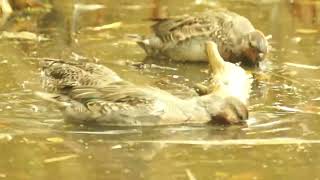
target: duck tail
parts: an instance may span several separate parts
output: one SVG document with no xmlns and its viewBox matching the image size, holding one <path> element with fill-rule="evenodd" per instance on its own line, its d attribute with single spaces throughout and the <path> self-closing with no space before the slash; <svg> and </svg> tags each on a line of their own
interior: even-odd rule
<svg viewBox="0 0 320 180">
<path fill-rule="evenodd" d="M 221 56 L 218 50 L 218 47 L 216 43 L 211 41 L 207 41 L 209 42 L 206 42 L 206 52 L 208 57 L 209 63 L 209 67 L 211 71 L 211 73 L 221 75 L 224 73 L 226 67 L 226 63 Z"/>
<path fill-rule="evenodd" d="M 40 98 L 49 102 L 51 102 L 55 104 L 60 108 L 66 108 L 66 107 L 71 105 L 72 104 L 67 101 L 71 99 L 66 96 L 58 94 L 42 92 L 38 91 L 35 92 L 33 93 Z"/>
<path fill-rule="evenodd" d="M 131 40 L 135 42 L 141 47 L 144 49 L 146 49 L 146 46 L 150 44 L 149 43 L 148 41 L 150 41 L 143 36 L 141 36 L 137 34 L 128 34 L 127 37 Z"/>
<path fill-rule="evenodd" d="M 142 36 L 135 34 L 129 34 L 127 37 L 133 41 L 135 41 L 148 55 L 152 55 L 150 54 L 154 53 L 154 50 L 162 46 L 161 40 L 158 37 L 154 36 L 148 37 Z"/>
</svg>

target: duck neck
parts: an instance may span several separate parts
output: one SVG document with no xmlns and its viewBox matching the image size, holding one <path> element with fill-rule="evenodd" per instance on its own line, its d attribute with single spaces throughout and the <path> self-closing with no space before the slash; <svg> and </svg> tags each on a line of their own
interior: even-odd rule
<svg viewBox="0 0 320 180">
<path fill-rule="evenodd" d="M 206 96 L 194 97 L 188 100 L 184 103 L 182 108 L 185 110 L 182 112 L 185 112 L 188 118 L 189 123 L 194 122 L 198 124 L 201 123 L 206 123 L 211 121 L 211 117 L 207 109 L 207 101 L 209 101 L 210 97 L 209 95 L 204 95 Z"/>
</svg>

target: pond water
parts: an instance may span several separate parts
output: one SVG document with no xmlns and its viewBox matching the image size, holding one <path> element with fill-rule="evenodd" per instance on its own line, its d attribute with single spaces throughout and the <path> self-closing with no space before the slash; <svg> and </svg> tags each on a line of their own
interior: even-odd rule
<svg viewBox="0 0 320 180">
<path fill-rule="evenodd" d="M 320 63 L 318 58 L 320 54 L 320 15 L 320 5 L 318 1 L 296 1 L 292 4 L 287 1 L 275 0 L 269 1 L 265 0 L 198 1 L 189 0 L 173 1 L 166 0 L 160 1 L 142 0 L 138 1 L 120 0 L 84 0 L 77 3 L 105 5 L 103 9 L 91 11 L 87 10 L 74 10 L 74 2 L 66 0 L 51 3 L 52 8 L 50 12 L 18 13 L 9 18 L 1 30 L 8 32 L 29 31 L 44 39 L 22 40 L 7 38 L 2 33 L 0 43 L 0 179 L 147 179 L 289 179 L 320 179 L 320 173 L 320 92 Z M 108 66 L 117 72 L 123 78 L 138 84 L 157 84 L 167 82 L 163 87 L 169 89 L 173 84 L 176 94 L 195 83 L 206 80 L 207 64 L 161 62 L 159 66 L 137 69 L 132 64 L 143 61 L 146 55 L 140 48 L 127 38 L 127 34 L 148 34 L 152 23 L 149 19 L 156 16 L 186 14 L 203 11 L 215 7 L 224 7 L 243 15 L 252 21 L 255 26 L 266 34 L 272 34 L 270 42 L 272 48 L 261 70 L 256 72 L 254 86 L 250 102 L 251 122 L 248 127 L 196 126 L 179 126 L 139 128 L 94 127 L 74 126 L 64 123 L 58 108 L 34 96 L 32 92 L 42 90 L 38 60 L 44 57 L 95 62 Z M 91 28 L 118 22 L 122 23 L 118 27 L 98 31 Z"/>
</svg>

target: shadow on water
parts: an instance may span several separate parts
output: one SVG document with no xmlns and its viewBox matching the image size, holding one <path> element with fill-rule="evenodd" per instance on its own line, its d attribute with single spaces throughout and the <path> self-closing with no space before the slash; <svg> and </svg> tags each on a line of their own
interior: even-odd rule
<svg viewBox="0 0 320 180">
<path fill-rule="evenodd" d="M 320 89 L 319 38 L 319 3 L 315 1 L 265 1 L 237 0 L 227 1 L 142 1 L 136 2 L 124 0 L 116 1 L 81 1 L 81 3 L 105 5 L 99 8 L 78 6 L 76 14 L 73 1 L 45 2 L 50 10 L 43 10 L 14 11 L 3 27 L 0 37 L 0 160 L 0 179 L 101 179 L 294 179 L 313 179 L 319 176 L 319 145 Z M 143 61 L 145 54 L 139 47 L 126 38 L 126 34 L 148 34 L 151 22 L 146 19 L 159 19 L 169 15 L 184 14 L 216 7 L 227 7 L 249 18 L 258 29 L 273 36 L 271 42 L 272 48 L 262 71 L 254 72 L 255 80 L 250 105 L 251 117 L 248 127 L 198 126 L 132 127 L 123 128 L 111 127 L 88 127 L 65 124 L 60 113 L 56 107 L 35 97 L 32 91 L 41 90 L 40 72 L 37 60 L 43 57 L 97 62 L 112 68 L 124 78 L 135 83 L 156 85 L 182 96 L 194 84 L 205 80 L 207 76 L 207 64 L 179 64 L 165 61 L 138 69 L 135 64 Z M 11 38 L 3 32 L 21 32 L 23 31 L 34 33 L 17 38 Z M 110 23 L 115 23 L 113 28 L 93 29 Z"/>
</svg>

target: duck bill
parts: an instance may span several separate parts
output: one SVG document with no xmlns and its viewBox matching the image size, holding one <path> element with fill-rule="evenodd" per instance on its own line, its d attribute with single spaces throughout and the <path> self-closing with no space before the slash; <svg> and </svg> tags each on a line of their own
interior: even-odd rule
<svg viewBox="0 0 320 180">
<path fill-rule="evenodd" d="M 259 63 L 263 61 L 265 59 L 266 53 L 258 52 L 257 50 L 253 49 L 248 49 L 244 51 L 244 59 L 241 64 L 241 65 L 246 67 L 253 68 L 259 67 Z"/>
</svg>

